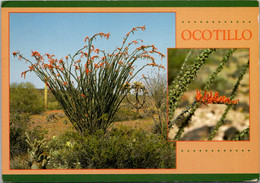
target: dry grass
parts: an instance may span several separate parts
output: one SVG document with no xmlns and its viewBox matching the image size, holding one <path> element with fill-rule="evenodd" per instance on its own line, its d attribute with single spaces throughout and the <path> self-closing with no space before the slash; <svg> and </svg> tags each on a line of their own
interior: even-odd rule
<svg viewBox="0 0 260 183">
<path fill-rule="evenodd" d="M 35 128 L 37 126 L 41 127 L 39 128 L 41 129 L 48 130 L 48 131 L 45 138 L 50 139 L 54 136 L 58 137 L 59 136 L 66 131 L 73 131 L 75 130 L 64 113 L 63 110 L 50 110 L 52 111 L 47 111 L 42 114 L 38 115 L 31 115 L 30 118 L 30 123 L 31 129 Z M 118 127 L 122 125 L 131 128 L 139 129 L 143 129 L 146 131 L 151 131 L 152 127 L 154 123 L 152 119 L 153 118 L 145 118 L 141 119 L 115 122 L 110 128 L 114 127 Z M 48 120 L 48 117 L 53 115 L 56 117 L 53 119 Z M 65 121 L 67 121 L 66 125 Z"/>
</svg>

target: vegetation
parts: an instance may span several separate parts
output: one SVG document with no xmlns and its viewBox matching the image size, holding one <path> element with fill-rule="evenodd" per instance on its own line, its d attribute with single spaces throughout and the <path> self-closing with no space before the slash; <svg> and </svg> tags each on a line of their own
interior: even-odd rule
<svg viewBox="0 0 260 183">
<path fill-rule="evenodd" d="M 175 146 L 171 143 L 166 142 L 165 139 L 160 136 L 148 133 L 142 130 L 129 129 L 125 127 L 118 128 L 114 128 L 105 135 L 101 132 L 94 135 L 81 136 L 76 133 L 65 133 L 59 138 L 54 138 L 50 141 L 49 146 L 51 152 L 48 168 L 63 168 L 68 169 L 75 168 L 79 169 L 82 168 L 86 169 L 88 168 L 92 169 L 124 168 L 173 168 L 175 164 Z"/>
<path fill-rule="evenodd" d="M 22 83 L 18 84 L 14 83 L 10 85 L 10 154 L 11 158 L 19 154 L 23 154 L 27 152 L 28 145 L 26 142 L 26 137 L 25 133 L 29 127 L 30 115 L 35 114 L 41 113 L 45 110 L 44 108 L 43 99 L 40 94 L 35 88 L 33 84 L 26 82 L 28 83 Z M 34 128 L 27 133 L 33 138 L 42 138 L 44 132 L 38 129 L 39 128 Z"/>
<path fill-rule="evenodd" d="M 43 99 L 37 90 L 38 89 L 35 89 L 34 85 L 28 82 L 24 83 L 16 84 L 18 83 L 12 83 L 10 86 L 10 105 L 11 113 L 23 113 L 38 114 L 44 111 L 44 103 Z"/>
</svg>

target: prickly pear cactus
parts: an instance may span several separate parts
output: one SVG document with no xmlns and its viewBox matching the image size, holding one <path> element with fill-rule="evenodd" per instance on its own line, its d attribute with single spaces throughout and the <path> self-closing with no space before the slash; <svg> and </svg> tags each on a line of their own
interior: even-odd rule
<svg viewBox="0 0 260 183">
<path fill-rule="evenodd" d="M 27 150 L 28 152 L 28 161 L 31 168 L 32 169 L 46 169 L 46 167 L 48 163 L 50 158 L 46 151 L 47 149 L 47 145 L 45 141 L 47 139 L 37 140 L 39 139 L 34 139 L 34 141 L 32 141 L 27 133 L 26 134 L 26 142 L 28 143 L 29 147 Z"/>
</svg>

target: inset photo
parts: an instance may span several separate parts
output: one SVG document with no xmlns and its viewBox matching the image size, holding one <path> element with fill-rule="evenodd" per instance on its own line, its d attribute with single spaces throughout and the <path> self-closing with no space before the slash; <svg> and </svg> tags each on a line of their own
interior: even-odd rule
<svg viewBox="0 0 260 183">
<path fill-rule="evenodd" d="M 250 114 L 249 103 L 249 59 L 250 61 L 249 49 L 245 48 L 229 48 L 225 49 L 221 48 L 191 49 L 178 49 L 170 48 L 168 51 L 168 139 L 174 141 L 245 141 L 250 140 L 250 127 L 249 118 Z"/>
</svg>

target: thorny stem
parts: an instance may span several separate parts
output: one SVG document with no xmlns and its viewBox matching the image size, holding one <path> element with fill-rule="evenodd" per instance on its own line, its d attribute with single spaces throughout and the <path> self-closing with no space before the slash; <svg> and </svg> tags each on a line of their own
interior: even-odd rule
<svg viewBox="0 0 260 183">
<path fill-rule="evenodd" d="M 226 116 L 229 111 L 233 106 L 234 105 L 228 105 L 226 108 L 224 113 L 220 119 L 217 123 L 217 124 L 211 132 L 208 138 L 208 140 L 212 140 L 216 135 L 220 127 L 224 124 L 224 119 L 225 121 Z M 238 87 L 239 87 L 240 83 L 247 71 L 249 67 L 249 59 L 246 65 L 245 64 L 241 71 L 236 83 L 234 86 L 234 87 L 231 93 L 230 97 L 231 101 L 236 96 Z"/>
<path fill-rule="evenodd" d="M 232 140 L 239 141 L 239 140 L 243 140 L 244 137 L 249 137 L 249 128 L 247 128 L 245 129 L 235 136 Z"/>
<path fill-rule="evenodd" d="M 171 87 L 174 87 L 170 90 L 169 95 L 170 108 L 169 110 L 170 120 L 174 115 L 174 113 L 181 98 L 185 91 L 187 91 L 187 89 L 190 84 L 196 77 L 197 73 L 200 69 L 205 63 L 208 58 L 212 53 L 216 51 L 216 49 L 204 49 L 196 59 L 195 63 L 190 67 L 186 69 L 186 70 L 181 77 L 178 78 L 178 80 L 173 82 L 174 85 Z"/>
<path fill-rule="evenodd" d="M 175 118 L 174 123 L 173 122 L 169 123 L 169 127 L 170 129 L 173 125 L 175 123 L 185 115 L 183 114 L 188 112 L 190 113 L 185 117 L 184 121 L 181 126 L 180 126 L 178 131 L 174 138 L 174 140 L 180 140 L 181 136 L 184 131 L 184 129 L 188 124 L 194 114 L 196 110 L 200 105 L 201 104 L 197 102 L 193 102 L 188 108 L 188 110 L 184 110 L 184 113 L 183 112 Z M 212 83 L 214 83 L 218 74 L 219 73 L 221 72 L 224 67 L 224 66 L 229 60 L 232 55 L 236 49 L 229 49 L 226 54 L 225 56 L 220 63 L 215 71 L 210 75 L 209 79 L 206 84 L 203 90 L 207 90 L 211 87 Z"/>
</svg>

